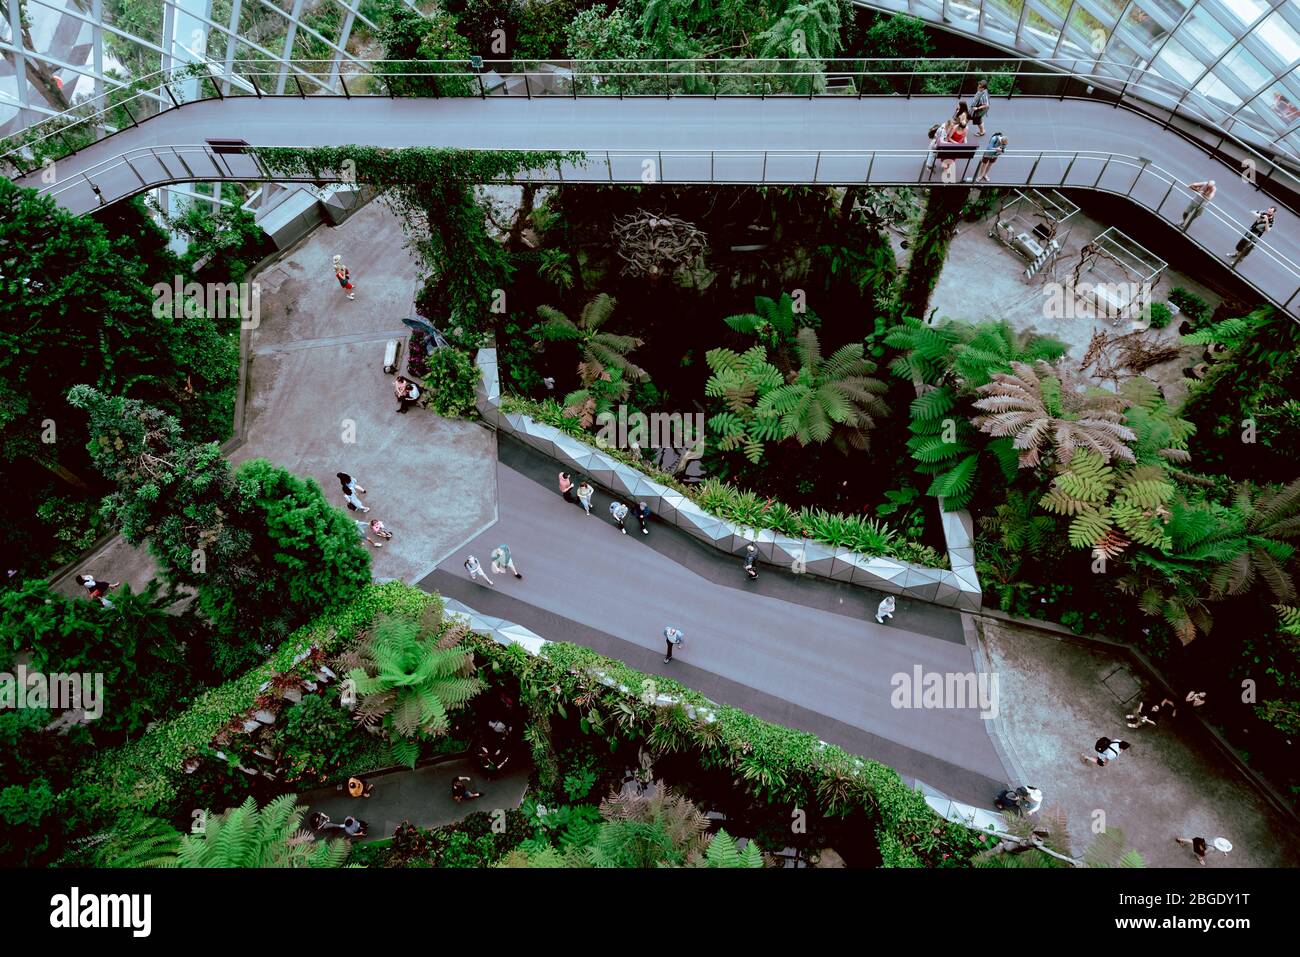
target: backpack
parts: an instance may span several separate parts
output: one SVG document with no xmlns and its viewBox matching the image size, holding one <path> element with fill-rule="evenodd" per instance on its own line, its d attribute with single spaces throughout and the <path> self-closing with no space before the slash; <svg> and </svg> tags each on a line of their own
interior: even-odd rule
<svg viewBox="0 0 1300 957">
<path fill-rule="evenodd" d="M 1097 740 L 1094 746 L 1095 751 L 1100 754 L 1105 752 L 1110 747 L 1113 742 L 1107 737 L 1103 736 Z"/>
</svg>

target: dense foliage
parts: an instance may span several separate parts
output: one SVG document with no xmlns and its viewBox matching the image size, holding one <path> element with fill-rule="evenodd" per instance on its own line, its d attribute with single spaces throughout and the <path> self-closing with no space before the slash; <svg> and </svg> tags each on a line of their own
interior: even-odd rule
<svg viewBox="0 0 1300 957">
<path fill-rule="evenodd" d="M 349 600 L 369 578 L 369 558 L 349 517 L 328 503 L 318 485 L 258 459 L 234 471 L 214 444 L 190 442 L 175 419 L 137 400 L 109 397 L 85 385 L 72 389 L 68 399 L 89 416 L 91 461 L 117 489 L 105 500 L 105 508 L 130 544 L 147 543 L 164 579 L 197 590 L 200 610 L 216 627 L 215 665 L 222 674 L 233 674 L 248 668 L 287 632 L 331 604 Z"/>
</svg>

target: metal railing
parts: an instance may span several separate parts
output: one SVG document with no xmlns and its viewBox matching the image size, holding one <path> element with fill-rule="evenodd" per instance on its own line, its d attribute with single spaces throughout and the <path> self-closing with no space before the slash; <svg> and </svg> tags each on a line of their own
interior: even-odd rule
<svg viewBox="0 0 1300 957">
<path fill-rule="evenodd" d="M 939 166 L 928 170 L 929 150 L 671 150 L 575 150 L 586 158 L 527 171 L 509 181 L 567 184 L 644 183 L 648 162 L 654 181 L 675 184 L 936 185 L 943 181 Z M 348 174 L 288 175 L 269 169 L 253 147 L 235 154 L 206 145 L 135 148 L 100 163 L 68 180 L 41 190 L 74 212 L 85 212 L 145 190 L 175 182 L 227 180 L 325 183 L 351 181 Z M 1184 206 L 1195 197 L 1177 177 L 1147 159 L 1102 151 L 1005 151 L 989 171 L 989 186 L 1078 188 L 1124 196 L 1168 222 L 1179 223 Z M 1294 315 L 1300 316 L 1300 265 L 1265 240 L 1258 241 L 1255 256 L 1240 264 L 1224 264 L 1250 285 Z M 1223 249 L 1212 249 L 1196 237 L 1214 230 L 1235 240 L 1249 225 L 1234 220 L 1210 202 L 1188 238 L 1217 259 L 1226 260 Z M 961 182 L 975 177 L 983 150 L 974 148 L 956 160 L 952 181 Z M 571 151 L 550 150 L 558 156 Z"/>
<path fill-rule="evenodd" d="M 521 60 L 469 61 L 369 60 L 352 63 L 353 71 L 332 77 L 333 60 L 294 60 L 289 96 L 543 97 L 905 96 L 973 94 L 977 79 L 989 79 L 992 99 L 1025 96 L 1075 98 L 1108 103 L 1145 115 L 1213 154 L 1251 163 L 1262 187 L 1273 183 L 1300 195 L 1300 177 L 1283 164 L 1299 157 L 1270 155 L 1236 131 L 1259 133 L 1199 92 L 1179 86 L 1151 70 L 1106 61 L 997 59 L 939 60 L 893 59 L 698 59 L 526 61 Z M 235 96 L 270 97 L 285 69 L 279 61 L 249 60 L 224 73 L 218 63 L 187 64 L 172 71 L 159 71 L 0 141 L 0 156 L 22 176 L 49 159 L 54 161 L 148 118 L 197 100 Z M 1194 136 L 1178 120 L 1192 121 L 1205 136 Z"/>
</svg>

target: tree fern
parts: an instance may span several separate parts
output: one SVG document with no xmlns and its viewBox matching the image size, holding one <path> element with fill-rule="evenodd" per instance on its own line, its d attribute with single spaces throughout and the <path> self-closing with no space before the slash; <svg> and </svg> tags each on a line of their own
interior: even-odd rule
<svg viewBox="0 0 1300 957">
<path fill-rule="evenodd" d="M 239 807 L 222 814 L 207 816 L 202 830 L 182 836 L 174 858 L 165 862 L 163 866 L 217 868 L 329 868 L 342 866 L 348 854 L 350 844 L 345 840 L 315 840 L 299 828 L 307 810 L 297 804 L 295 795 L 282 795 L 260 809 L 251 796 Z"/>
<path fill-rule="evenodd" d="M 412 766 L 418 751 L 418 737 L 443 735 L 449 727 L 449 711 L 464 704 L 484 687 L 481 680 L 472 676 L 473 653 L 456 644 L 460 635 L 435 614 L 417 620 L 406 617 L 384 617 L 379 620 L 362 643 L 357 654 L 358 665 L 347 673 L 360 699 L 358 720 L 385 725 L 395 761 Z"/>
<path fill-rule="evenodd" d="M 724 829 L 720 829 L 710 840 L 704 855 L 705 866 L 712 868 L 762 868 L 764 864 L 763 855 L 756 842 L 750 840 L 743 851 L 739 850 L 736 841 Z"/>
</svg>

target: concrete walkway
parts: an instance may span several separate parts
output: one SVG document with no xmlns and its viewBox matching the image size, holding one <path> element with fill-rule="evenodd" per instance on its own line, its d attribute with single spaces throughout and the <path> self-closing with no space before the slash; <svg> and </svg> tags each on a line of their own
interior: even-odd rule
<svg viewBox="0 0 1300 957">
<path fill-rule="evenodd" d="M 369 799 L 353 799 L 343 790 L 332 788 L 317 789 L 301 795 L 298 802 L 311 810 L 326 813 L 334 823 L 342 823 L 347 816 L 358 817 L 369 825 L 368 833 L 360 842 L 389 839 L 398 825 L 405 820 L 424 830 L 453 824 L 477 812 L 490 812 L 519 807 L 526 792 L 531 765 L 524 761 L 496 779 L 488 778 L 473 760 L 455 759 L 411 769 L 404 769 L 364 778 L 374 789 Z M 453 801 L 450 791 L 452 782 L 459 774 L 471 777 L 471 787 L 482 794 L 482 798 L 461 802 Z M 331 831 L 328 836 L 342 833 Z"/>
<path fill-rule="evenodd" d="M 925 150 L 927 128 L 952 114 L 951 97 L 869 97 L 577 98 L 402 99 L 313 97 L 239 97 L 191 103 L 149 119 L 58 161 L 56 183 L 46 187 L 37 172 L 17 182 L 47 192 L 74 212 L 91 212 L 101 204 L 92 183 L 108 201 L 177 180 L 268 179 L 246 155 L 221 157 L 229 173 L 202 149 L 206 138 L 236 136 L 255 146 L 423 146 L 518 150 L 586 151 L 588 163 L 563 169 L 563 182 L 641 182 L 648 169 L 659 182 L 721 182 L 925 184 L 919 157 L 871 151 Z M 1254 210 L 1270 204 L 1269 197 L 1242 179 L 1239 169 L 1211 158 L 1193 144 L 1142 115 L 1090 101 L 1021 96 L 1011 100 L 995 98 L 985 127 L 1007 133 L 1013 148 L 992 168 L 991 184 L 1075 187 L 1128 195 L 1176 229 L 1191 194 L 1170 185 L 1216 178 L 1219 194 L 1185 236 L 1225 263 Z M 1300 216 L 1282 206 L 1267 241 L 1241 264 L 1237 276 L 1292 315 L 1300 314 Z M 193 147 L 181 162 L 168 148 Z M 1172 233 L 1166 259 L 1178 250 Z M 1105 164 L 1111 154 L 1128 159 Z"/>
<path fill-rule="evenodd" d="M 394 337 L 405 339 L 410 330 L 400 320 L 411 314 L 419 267 L 406 247 L 400 222 L 382 202 L 371 203 L 338 228 L 321 228 L 258 278 L 262 288 L 260 324 L 252 333 L 244 443 L 230 456 L 234 463 L 262 457 L 318 481 L 331 502 L 344 507 L 336 472 L 351 473 L 368 491 L 362 498 L 372 510 L 369 514 L 347 513 L 356 518 L 380 518 L 395 536 L 383 549 L 370 548 L 374 576 L 414 582 L 434 567 L 436 561 L 493 519 L 495 510 L 494 435 L 469 421 L 444 419 L 418 407 L 398 416 L 391 377 L 382 371 L 384 342 Z M 357 299 L 348 301 L 335 280 L 331 258 L 341 253 L 352 274 Z"/>
<path fill-rule="evenodd" d="M 381 549 L 369 548 L 374 578 L 414 582 L 430 572 L 438 560 L 495 519 L 495 434 L 468 421 L 443 419 L 419 407 L 397 416 L 391 377 L 382 372 L 383 342 L 410 332 L 400 319 L 410 314 L 419 269 L 404 245 L 400 222 L 383 203 L 371 203 L 338 228 L 320 228 L 256 277 L 262 288 L 259 325 L 251 332 L 243 439 L 229 456 L 233 464 L 260 457 L 318 481 L 330 503 L 345 506 L 335 472 L 349 472 L 367 489 L 368 515 L 348 512 L 349 516 L 382 519 L 395 537 Z M 117 536 L 54 584 L 61 593 L 80 596 L 85 592 L 74 576 L 87 571 L 102 579 L 128 582 L 138 591 L 157 571 L 147 548 L 134 548 Z M 331 260 L 335 253 L 343 254 L 356 284 L 356 300 L 346 300 L 334 277 Z"/>
<path fill-rule="evenodd" d="M 1126 728 L 1125 716 L 1144 695 L 1144 689 L 1123 658 L 1102 646 L 1056 638 L 1045 632 L 987 619 L 977 619 L 992 667 L 999 674 L 1005 708 L 1001 717 L 1003 741 L 1024 773 L 1024 782 L 1043 789 L 1046 808 L 1054 805 L 1066 811 L 1073 850 L 1080 854 L 1090 842 L 1097 824 L 1121 829 L 1150 867 L 1198 867 L 1189 850 L 1174 843 L 1174 836 L 1226 837 L 1235 847 L 1229 855 L 1212 852 L 1205 867 L 1300 867 L 1300 851 L 1290 820 L 1273 807 L 1247 779 L 1232 768 L 1192 716 L 1180 712 L 1157 727 Z M 1133 747 L 1105 768 L 1085 765 L 1078 756 L 1102 736 L 1129 741 Z"/>
<path fill-rule="evenodd" d="M 673 527 L 654 522 L 649 536 L 642 536 L 630 517 L 628 535 L 620 535 L 608 514 L 609 498 L 598 492 L 590 518 L 557 494 L 552 460 L 503 436 L 498 470 L 499 522 L 447 559 L 421 584 L 479 610 L 521 624 L 549 639 L 584 644 L 650 674 L 667 674 L 716 700 L 805 731 L 898 769 L 906 778 L 923 780 L 962 800 L 981 801 L 1004 785 L 1007 776 L 977 710 L 971 708 L 901 709 L 891 705 L 892 677 L 915 671 L 966 674 L 975 670 L 956 611 L 900 599 L 896 617 L 886 626 L 874 623 L 875 605 L 882 596 L 857 586 L 805 578 L 764 566 L 756 583 L 748 582 L 737 560 L 718 554 Z M 523 580 L 491 574 L 496 588 L 469 580 L 461 562 L 472 552 L 487 569 L 491 550 L 503 541 L 509 545 Z M 670 665 L 662 662 L 666 624 L 682 627 L 687 637 Z"/>
</svg>

